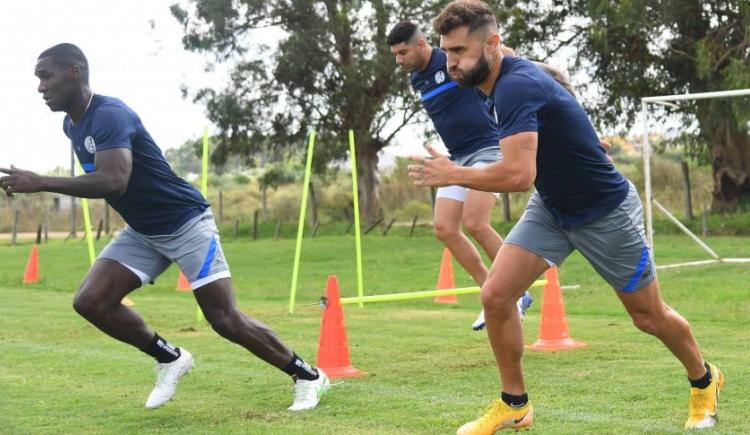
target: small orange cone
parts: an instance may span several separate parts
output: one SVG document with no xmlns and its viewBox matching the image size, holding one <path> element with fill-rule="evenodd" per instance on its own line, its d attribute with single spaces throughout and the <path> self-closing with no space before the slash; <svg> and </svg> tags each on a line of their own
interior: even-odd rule
<svg viewBox="0 0 750 435">
<path fill-rule="evenodd" d="M 453 269 L 452 254 L 448 248 L 444 248 L 436 289 L 440 290 L 451 289 L 455 288 L 454 274 Z M 434 298 L 434 302 L 438 303 L 453 304 L 457 304 L 458 302 L 456 295 L 441 295 Z"/>
<path fill-rule="evenodd" d="M 176 291 L 181 292 L 188 292 L 192 289 L 190 289 L 190 285 L 185 275 L 180 271 L 177 285 L 176 290 Z"/>
<path fill-rule="evenodd" d="M 323 314 L 316 365 L 320 368 L 331 378 L 338 378 L 362 376 L 367 374 L 351 366 L 342 306 L 340 302 L 340 294 L 338 281 L 335 275 L 330 275 L 327 282 L 326 295 L 327 302 Z"/>
<path fill-rule="evenodd" d="M 557 351 L 584 347 L 586 343 L 574 341 L 569 335 L 563 299 L 558 278 L 557 267 L 551 267 L 544 273 L 548 283 L 544 286 L 541 312 L 540 333 L 539 339 L 534 343 L 528 346 L 528 349 L 542 351 Z"/>
<path fill-rule="evenodd" d="M 39 280 L 39 262 L 38 245 L 33 245 L 28 259 L 23 279 L 23 283 L 26 284 L 37 283 Z"/>
</svg>

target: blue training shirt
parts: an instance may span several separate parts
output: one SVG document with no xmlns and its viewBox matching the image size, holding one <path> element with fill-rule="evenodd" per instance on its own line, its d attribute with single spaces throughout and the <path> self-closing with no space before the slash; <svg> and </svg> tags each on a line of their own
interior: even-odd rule
<svg viewBox="0 0 750 435">
<path fill-rule="evenodd" d="M 146 130 L 137 114 L 119 99 L 94 94 L 89 106 L 78 124 L 73 125 L 68 115 L 64 118 L 63 130 L 70 139 L 76 154 L 85 172 L 95 171 L 95 152 L 116 148 L 129 148 L 132 153 L 132 170 L 125 193 L 117 198 L 106 198 L 107 202 L 119 213 L 131 228 L 145 235 L 164 235 L 173 233 L 189 220 L 205 211 L 209 205 L 197 189 L 174 173 L 159 148 Z"/>
<path fill-rule="evenodd" d="M 411 86 L 421 94 L 421 101 L 442 140 L 453 158 L 470 154 L 484 148 L 498 147 L 499 131 L 494 118 L 485 103 L 485 99 L 476 88 L 461 88 L 447 73 L 447 59 L 445 53 L 437 48 L 433 48 L 428 65 L 424 70 L 410 73 Z"/>
<path fill-rule="evenodd" d="M 617 171 L 599 143 L 599 139 L 585 111 L 575 98 L 550 76 L 528 60 L 515 57 L 503 57 L 500 74 L 491 93 L 500 131 L 500 146 L 503 138 L 522 132 L 538 132 L 536 188 L 547 208 L 561 227 L 567 229 L 578 227 L 602 217 L 618 206 L 627 195 L 629 188 L 627 179 Z"/>
</svg>

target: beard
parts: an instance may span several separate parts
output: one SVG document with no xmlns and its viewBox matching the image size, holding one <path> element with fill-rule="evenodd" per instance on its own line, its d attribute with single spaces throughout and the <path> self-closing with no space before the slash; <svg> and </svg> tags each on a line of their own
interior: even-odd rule
<svg viewBox="0 0 750 435">
<path fill-rule="evenodd" d="M 490 70 L 490 65 L 485 58 L 484 54 L 482 52 L 475 66 L 470 70 L 464 73 L 462 72 L 461 78 L 453 78 L 461 87 L 473 87 L 482 83 L 488 77 Z"/>
</svg>

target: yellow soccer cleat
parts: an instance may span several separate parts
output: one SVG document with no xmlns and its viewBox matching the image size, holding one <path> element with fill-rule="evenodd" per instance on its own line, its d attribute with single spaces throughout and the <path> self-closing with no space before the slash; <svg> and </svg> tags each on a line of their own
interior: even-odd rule
<svg viewBox="0 0 750 435">
<path fill-rule="evenodd" d="M 689 405 L 689 417 L 685 425 L 685 429 L 700 429 L 713 427 L 718 420 L 718 400 L 720 392 L 723 390 L 725 381 L 723 373 L 715 365 L 708 363 L 712 379 L 710 385 L 704 389 L 691 388 L 691 395 Z"/>
<path fill-rule="evenodd" d="M 520 429 L 526 429 L 530 427 L 533 421 L 533 407 L 530 402 L 519 408 L 511 407 L 501 400 L 495 400 L 486 410 L 484 415 L 477 420 L 465 424 L 457 431 L 457 435 L 492 435 L 498 430 L 507 428 Z"/>
</svg>

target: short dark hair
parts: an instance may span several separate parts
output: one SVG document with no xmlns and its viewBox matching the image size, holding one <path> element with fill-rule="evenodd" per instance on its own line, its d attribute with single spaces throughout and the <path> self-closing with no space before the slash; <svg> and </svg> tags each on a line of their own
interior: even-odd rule
<svg viewBox="0 0 750 435">
<path fill-rule="evenodd" d="M 412 22 L 408 21 L 402 21 L 397 24 L 392 28 L 387 36 L 386 40 L 389 46 L 392 46 L 400 43 L 409 41 L 417 34 L 419 30 L 416 24 Z"/>
<path fill-rule="evenodd" d="M 42 52 L 38 57 L 38 59 L 49 57 L 55 64 L 63 66 L 69 66 L 76 65 L 81 69 L 84 80 L 88 83 L 88 61 L 82 50 L 76 45 L 69 43 L 61 43 L 47 49 Z"/>
<path fill-rule="evenodd" d="M 493 11 L 487 4 L 479 0 L 454 0 L 446 6 L 434 20 L 433 25 L 435 32 L 441 35 L 445 35 L 457 28 L 464 26 L 468 26 L 469 33 L 472 33 L 479 29 L 489 26 L 497 29 L 497 22 Z"/>
</svg>

